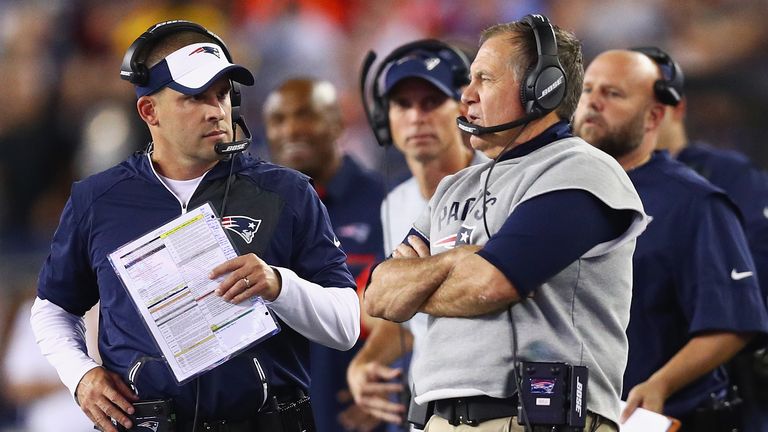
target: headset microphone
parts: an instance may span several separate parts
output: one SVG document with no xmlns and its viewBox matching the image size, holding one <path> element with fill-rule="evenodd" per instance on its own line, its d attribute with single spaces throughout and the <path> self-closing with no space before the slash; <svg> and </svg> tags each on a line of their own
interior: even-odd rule
<svg viewBox="0 0 768 432">
<path fill-rule="evenodd" d="M 493 133 L 509 130 L 529 122 L 541 116 L 540 114 L 536 113 L 526 115 L 519 119 L 506 123 L 494 126 L 485 127 L 476 125 L 469 122 L 465 116 L 457 117 L 457 126 L 463 131 L 471 134 L 477 136 Z"/>
<path fill-rule="evenodd" d="M 252 136 L 246 123 L 244 118 L 240 117 L 233 125 L 233 135 L 234 133 L 235 125 L 239 125 L 246 139 L 230 141 L 232 142 L 217 143 L 214 148 L 216 153 L 222 155 L 229 155 L 243 151 L 249 147 L 252 140 Z"/>
<path fill-rule="evenodd" d="M 225 143 L 217 143 L 214 148 L 216 153 L 222 155 L 229 155 L 243 151 L 249 147 L 252 140 L 252 136 L 243 116 L 241 115 L 242 103 L 242 94 L 241 85 L 231 80 L 230 99 L 232 110 L 231 119 L 232 117 L 233 141 Z M 239 124 L 245 138 L 241 140 L 236 140 L 236 129 Z"/>
</svg>

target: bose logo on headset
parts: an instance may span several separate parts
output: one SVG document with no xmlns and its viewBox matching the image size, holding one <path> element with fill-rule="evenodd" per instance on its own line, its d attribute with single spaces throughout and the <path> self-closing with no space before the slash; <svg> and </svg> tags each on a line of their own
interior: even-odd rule
<svg viewBox="0 0 768 432">
<path fill-rule="evenodd" d="M 544 89 L 538 99 L 542 99 L 544 97 L 553 90 L 560 86 L 560 85 L 564 83 L 564 81 L 565 77 L 563 76 L 559 78 L 555 82 L 548 87 Z"/>
<path fill-rule="evenodd" d="M 531 27 L 535 41 L 537 52 L 536 63 L 525 75 L 521 81 L 520 90 L 520 99 L 526 113 L 523 117 L 510 122 L 494 126 L 479 126 L 471 123 L 464 117 L 457 118 L 457 124 L 460 129 L 474 135 L 480 135 L 499 132 L 514 128 L 544 116 L 558 107 L 565 98 L 567 87 L 567 78 L 558 57 L 557 41 L 555 35 L 554 30 L 547 17 L 539 14 L 532 14 L 522 18 L 520 22 Z"/>
</svg>

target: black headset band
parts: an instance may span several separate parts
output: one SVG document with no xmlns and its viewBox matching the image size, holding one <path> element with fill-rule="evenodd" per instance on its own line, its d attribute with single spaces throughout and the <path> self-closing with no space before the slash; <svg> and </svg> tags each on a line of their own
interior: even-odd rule
<svg viewBox="0 0 768 432">
<path fill-rule="evenodd" d="M 678 63 L 674 61 L 670 55 L 660 48 L 653 46 L 647 46 L 643 47 L 634 47 L 629 49 L 647 56 L 662 69 L 661 79 L 657 81 L 654 87 L 654 91 L 658 99 L 665 104 L 675 106 L 679 103 L 683 96 L 684 79 L 684 75 L 681 68 Z M 665 76 L 665 68 L 669 69 L 669 76 Z"/>
<path fill-rule="evenodd" d="M 554 30 L 547 17 L 539 14 L 531 14 L 525 16 L 521 21 L 531 27 L 533 31 L 537 47 L 538 58 L 545 56 L 557 57 L 558 51 Z"/>
<path fill-rule="evenodd" d="M 657 47 L 650 46 L 648 47 L 639 47 L 631 48 L 632 51 L 638 52 L 644 54 L 660 66 L 668 66 L 672 73 L 670 77 L 664 77 L 665 80 L 671 83 L 675 81 L 682 75 L 680 66 L 673 60 L 669 54 Z"/>
<path fill-rule="evenodd" d="M 146 59 L 146 55 L 158 42 L 168 35 L 183 32 L 192 32 L 204 35 L 212 39 L 216 44 L 220 46 L 228 61 L 232 63 L 233 59 L 225 43 L 219 36 L 196 23 L 184 20 L 172 20 L 158 23 L 152 26 L 135 40 L 129 47 L 126 52 L 123 59 L 120 72 L 121 78 L 135 84 L 141 85 L 145 84 L 147 77 L 143 75 L 140 71 L 148 67 L 143 63 Z"/>
<path fill-rule="evenodd" d="M 520 22 L 530 27 L 535 40 L 537 56 L 536 63 L 529 69 L 521 83 L 520 91 L 521 101 L 527 114 L 532 115 L 543 116 L 555 109 L 561 104 L 565 97 L 568 83 L 567 78 L 558 56 L 558 48 L 554 28 L 545 16 L 538 14 L 530 14 L 522 18 Z"/>
</svg>

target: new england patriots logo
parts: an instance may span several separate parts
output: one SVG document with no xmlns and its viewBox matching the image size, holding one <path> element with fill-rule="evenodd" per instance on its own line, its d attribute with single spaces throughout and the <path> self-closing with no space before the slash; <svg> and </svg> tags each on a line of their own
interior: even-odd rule
<svg viewBox="0 0 768 432">
<path fill-rule="evenodd" d="M 237 234 L 248 244 L 252 243 L 255 233 L 257 232 L 262 221 L 245 216 L 227 216 L 222 218 L 221 223 L 224 228 Z"/>
<path fill-rule="evenodd" d="M 471 244 L 471 237 L 475 227 L 467 227 L 462 225 L 456 235 L 454 246 L 455 247 L 462 245 L 466 245 Z"/>
<path fill-rule="evenodd" d="M 424 62 L 426 68 L 430 71 L 434 69 L 441 62 L 440 58 L 436 57 L 431 57 L 433 58 L 426 59 Z"/>
<path fill-rule="evenodd" d="M 556 383 L 555 379 L 530 379 L 530 389 L 532 394 L 553 394 Z"/>
<path fill-rule="evenodd" d="M 336 230 L 339 236 L 353 239 L 359 243 L 364 243 L 368 239 L 371 229 L 370 224 L 362 223 L 353 223 L 340 227 Z"/>
<path fill-rule="evenodd" d="M 196 49 L 189 54 L 189 56 L 199 53 L 206 53 L 214 55 L 218 58 L 220 58 L 220 54 L 218 49 L 214 47 L 207 46 L 203 46 Z"/>
<path fill-rule="evenodd" d="M 145 429 L 150 430 L 153 432 L 157 432 L 159 426 L 159 422 L 155 421 L 146 421 L 142 423 L 137 425 L 136 424 L 136 428 L 140 430 L 141 429 Z"/>
<path fill-rule="evenodd" d="M 456 237 L 457 239 L 456 233 L 452 235 L 448 236 L 441 239 L 435 242 L 433 246 L 436 248 L 438 248 L 442 247 L 448 249 L 452 249 L 454 246 L 456 242 Z"/>
</svg>

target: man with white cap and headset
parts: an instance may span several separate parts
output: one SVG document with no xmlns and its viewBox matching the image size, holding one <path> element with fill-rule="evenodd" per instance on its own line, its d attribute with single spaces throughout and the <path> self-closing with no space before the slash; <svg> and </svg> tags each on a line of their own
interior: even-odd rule
<svg viewBox="0 0 768 432">
<path fill-rule="evenodd" d="M 352 279 L 325 210 L 306 176 L 238 153 L 250 140 L 234 141 L 235 122 L 249 135 L 239 111 L 237 83 L 254 84 L 252 73 L 233 62 L 222 40 L 194 22 L 171 21 L 154 25 L 129 48 L 120 75 L 136 85 L 138 113 L 148 126 L 153 140 L 147 150 L 110 169 L 74 184 L 41 274 L 32 320 L 38 343 L 89 418 L 103 431 L 145 430 L 130 419 L 139 400 L 165 400 L 177 431 L 208 431 L 315 430 L 307 396 L 309 340 L 342 350 L 352 348 L 359 334 L 359 305 Z M 175 382 L 163 359 L 106 257 L 120 246 L 207 201 L 216 208 L 239 256 L 211 269 L 209 278 L 222 280 L 215 292 L 226 302 L 237 303 L 256 295 L 262 297 L 282 328 L 279 333 L 181 386 Z M 84 351 L 81 316 L 99 300 L 101 316 L 99 346 L 104 365 L 98 366 Z"/>
</svg>

